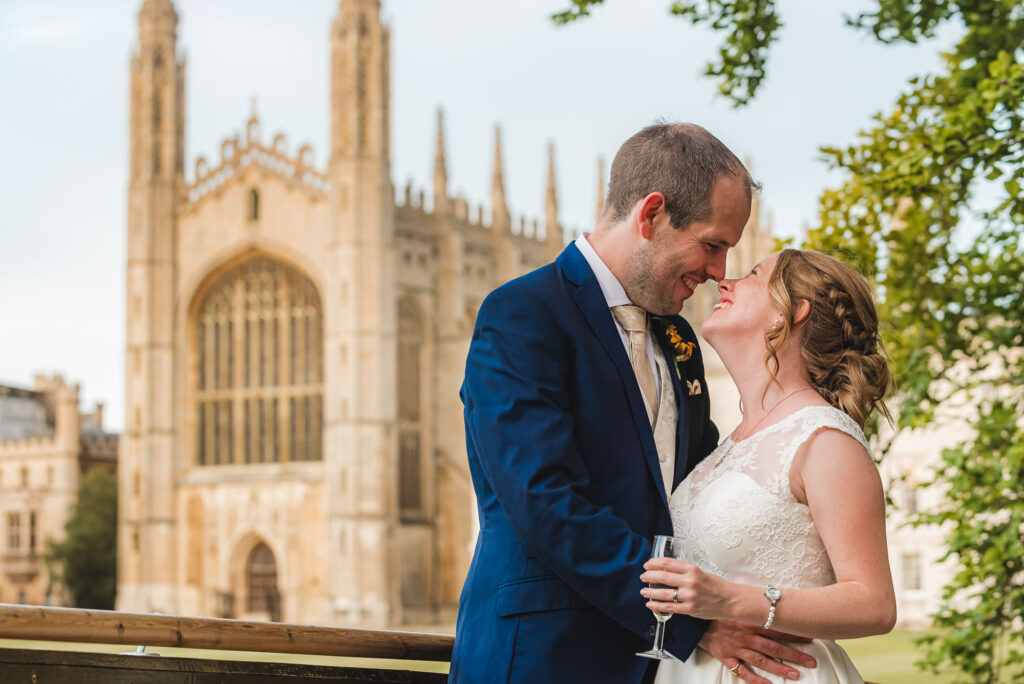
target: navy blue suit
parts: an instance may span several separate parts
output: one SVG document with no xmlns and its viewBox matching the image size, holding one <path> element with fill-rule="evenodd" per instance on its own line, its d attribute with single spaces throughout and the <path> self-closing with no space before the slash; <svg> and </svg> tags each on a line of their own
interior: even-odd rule
<svg viewBox="0 0 1024 684">
<path fill-rule="evenodd" d="M 478 501 L 480 529 L 473 560 L 461 595 L 450 683 L 642 682 L 653 662 L 633 654 L 651 647 L 653 616 L 640 595 L 642 566 L 650 555 L 652 536 L 673 531 L 653 436 L 639 388 L 626 351 L 597 280 L 578 248 L 571 243 L 555 262 L 500 287 L 489 295 L 479 310 L 462 387 L 469 465 Z M 671 374 L 680 413 L 674 486 L 716 445 L 719 433 L 711 421 L 699 347 L 689 361 L 679 364 L 683 379 L 699 380 L 702 392 L 691 396 L 673 370 Z M 666 648 L 681 658 L 687 657 L 705 632 L 706 621 L 678 615 L 667 622 Z M 693 330 L 680 316 L 670 319 L 684 340 L 695 341 Z M 654 336 L 670 363 L 675 351 L 663 336 Z"/>
</svg>

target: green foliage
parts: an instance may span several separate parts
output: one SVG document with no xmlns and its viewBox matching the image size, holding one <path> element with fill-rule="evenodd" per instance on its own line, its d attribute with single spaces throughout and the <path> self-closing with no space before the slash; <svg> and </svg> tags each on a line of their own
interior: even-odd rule
<svg viewBox="0 0 1024 684">
<path fill-rule="evenodd" d="M 719 77 L 719 91 L 736 104 L 744 105 L 751 101 L 765 76 L 769 47 L 776 39 L 782 25 L 775 8 L 774 0 L 677 0 L 672 4 L 671 13 L 688 18 L 693 25 L 706 23 L 716 31 L 726 31 L 723 44 L 719 49 L 719 61 L 706 64 L 705 75 Z"/>
<path fill-rule="evenodd" d="M 884 341 L 892 358 L 898 408 L 897 429 L 923 427 L 954 416 L 970 427 L 971 438 L 945 452 L 931 485 L 947 494 L 941 508 L 918 517 L 917 525 L 942 525 L 950 531 L 947 554 L 960 568 L 944 592 L 944 603 L 924 644 L 928 649 L 922 665 L 935 672 L 952 664 L 971 682 L 1024 681 L 1024 464 L 1024 181 L 1024 0 L 875 0 L 875 7 L 846 21 L 884 43 L 915 42 L 934 37 L 944 24 L 955 24 L 959 36 L 938 73 L 912 77 L 890 111 L 878 114 L 851 146 L 821 150 L 827 163 L 844 172 L 845 183 L 821 195 L 818 225 L 808 233 L 806 245 L 847 259 L 877 285 Z M 737 106 L 748 102 L 764 79 L 767 52 L 780 25 L 773 3 L 747 0 L 675 1 L 671 11 L 726 34 L 719 61 L 707 73 L 721 78 L 721 91 Z M 574 0 L 574 8 L 561 16 L 562 23 L 583 17 L 604 0 Z"/>
<path fill-rule="evenodd" d="M 773 0 L 673 0 L 669 13 L 688 19 L 692 25 L 706 24 L 716 31 L 725 33 L 724 41 L 719 50 L 719 61 L 706 64 L 705 75 L 719 77 L 719 91 L 736 105 L 745 105 L 753 99 L 766 74 L 767 60 L 770 46 L 776 40 L 782 25 Z M 572 6 L 551 16 L 556 24 L 563 25 L 590 16 L 592 7 L 603 4 L 604 0 L 572 0 Z"/>
<path fill-rule="evenodd" d="M 604 3 L 604 0 L 572 0 L 572 6 L 566 10 L 553 14 L 551 18 L 557 25 L 563 25 L 590 15 L 590 7 Z"/>
<path fill-rule="evenodd" d="M 94 468 L 85 474 L 81 482 L 72 514 L 65 527 L 66 538 L 58 543 L 50 543 L 46 558 L 52 577 L 56 574 L 73 596 L 75 605 L 82 608 L 113 609 L 116 589 L 117 493 L 116 476 L 100 468 Z"/>
<path fill-rule="evenodd" d="M 948 504 L 940 511 L 919 516 L 918 524 L 944 524 L 950 529 L 948 556 L 952 556 L 960 567 L 954 580 L 944 591 L 944 605 L 935 619 L 936 630 L 921 640 L 929 648 L 923 663 L 935 672 L 949 659 L 973 682 L 1022 681 L 1024 659 L 1019 628 L 1013 629 L 1024 612 L 1024 506 L 1020 488 L 1024 466 L 1024 442 L 1019 403 L 996 399 L 985 403 L 976 425 L 977 439 L 944 452 L 937 480 L 946 484 Z"/>
<path fill-rule="evenodd" d="M 931 36 L 942 22 L 956 20 L 966 29 L 958 44 L 946 55 L 944 72 L 911 79 L 890 113 L 881 115 L 846 149 L 823 149 L 827 161 L 848 174 L 843 187 L 822 193 L 819 226 L 808 234 L 809 246 L 830 251 L 844 249 L 856 255 L 866 274 L 878 284 L 885 342 L 892 357 L 898 393 L 900 428 L 922 427 L 956 414 L 971 428 L 972 438 L 946 451 L 930 485 L 945 493 L 940 509 L 918 516 L 916 525 L 942 524 L 950 531 L 946 556 L 956 561 L 958 572 L 943 593 L 943 606 L 934 619 L 932 633 L 922 641 L 927 653 L 920 664 L 936 673 L 952 664 L 971 682 L 1021 681 L 1024 641 L 1018 620 L 1024 612 L 1024 430 L 1024 241 L 1024 198 L 1019 191 L 1024 170 L 1024 50 L 1024 2 L 914 2 L 882 0 L 876 12 L 863 14 L 849 23 L 871 31 L 880 41 L 914 41 Z"/>
</svg>

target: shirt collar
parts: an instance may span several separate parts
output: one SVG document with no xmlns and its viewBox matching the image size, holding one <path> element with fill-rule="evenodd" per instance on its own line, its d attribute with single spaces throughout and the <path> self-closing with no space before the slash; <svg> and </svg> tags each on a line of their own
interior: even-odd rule
<svg viewBox="0 0 1024 684">
<path fill-rule="evenodd" d="M 588 241 L 586 234 L 582 234 L 576 239 L 575 244 L 597 278 L 599 285 L 609 308 L 616 306 L 632 304 L 620 282 L 603 261 Z"/>
</svg>

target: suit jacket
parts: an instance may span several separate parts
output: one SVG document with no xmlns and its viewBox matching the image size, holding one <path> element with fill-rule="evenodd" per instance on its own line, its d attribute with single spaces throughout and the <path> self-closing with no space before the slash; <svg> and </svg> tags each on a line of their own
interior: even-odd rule
<svg viewBox="0 0 1024 684">
<path fill-rule="evenodd" d="M 496 289 L 481 305 L 472 339 L 462 388 L 469 466 L 478 502 L 480 529 L 471 566 L 461 595 L 449 682 L 642 682 L 652 662 L 634 655 L 651 647 L 653 616 L 640 595 L 642 566 L 649 557 L 653 535 L 673 533 L 653 435 L 635 374 L 595 275 L 575 245 L 570 243 L 555 262 Z M 674 487 L 718 442 L 718 432 L 711 420 L 699 346 L 688 361 L 679 364 L 681 380 L 700 381 L 701 393 L 692 396 L 675 372 L 671 373 L 679 411 Z M 666 648 L 684 660 L 704 634 L 706 621 L 677 615 L 667 622 Z M 684 340 L 695 341 L 693 329 L 679 316 L 671 320 Z M 664 336 L 655 336 L 669 362 L 676 352 Z"/>
</svg>

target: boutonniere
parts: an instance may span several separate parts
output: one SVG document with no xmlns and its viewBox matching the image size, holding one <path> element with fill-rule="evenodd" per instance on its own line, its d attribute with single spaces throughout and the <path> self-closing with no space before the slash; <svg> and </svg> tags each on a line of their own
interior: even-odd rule
<svg viewBox="0 0 1024 684">
<path fill-rule="evenodd" d="M 683 375 L 679 365 L 690 360 L 695 349 L 697 343 L 685 341 L 679 333 L 674 324 L 670 324 L 663 330 L 666 336 L 673 349 L 673 362 L 677 377 L 682 382 Z M 691 395 L 699 392 L 699 383 L 696 393 L 688 383 L 688 388 Z"/>
<path fill-rule="evenodd" d="M 695 343 L 684 341 L 677 331 L 675 325 L 670 325 L 666 330 L 670 342 L 675 350 L 674 358 L 677 364 L 688 361 L 691 357 L 695 347 Z"/>
</svg>

